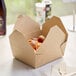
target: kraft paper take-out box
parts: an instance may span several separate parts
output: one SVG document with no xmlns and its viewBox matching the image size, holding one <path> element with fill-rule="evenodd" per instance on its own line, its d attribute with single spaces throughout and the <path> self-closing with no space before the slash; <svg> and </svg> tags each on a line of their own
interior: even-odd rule
<svg viewBox="0 0 76 76">
<path fill-rule="evenodd" d="M 22 16 L 19 16 L 14 28 L 14 29 L 12 33 L 9 38 L 10 40 L 10 42 L 13 54 L 15 58 L 27 64 L 32 66 L 32 67 L 36 68 L 45 64 L 49 62 L 59 58 L 63 56 L 64 54 L 64 50 L 66 45 L 67 37 L 68 36 L 67 32 L 64 27 L 64 26 L 61 21 L 60 18 L 59 18 L 55 16 L 54 16 L 50 19 L 45 22 L 42 26 L 43 26 L 41 31 L 40 29 L 40 25 L 33 20 L 27 16 L 26 16 L 20 15 Z M 44 37 L 45 35 L 45 39 L 44 41 L 41 45 L 37 50 L 38 51 L 34 51 L 34 50 L 30 44 L 28 43 L 28 39 L 37 37 L 42 34 Z"/>
</svg>

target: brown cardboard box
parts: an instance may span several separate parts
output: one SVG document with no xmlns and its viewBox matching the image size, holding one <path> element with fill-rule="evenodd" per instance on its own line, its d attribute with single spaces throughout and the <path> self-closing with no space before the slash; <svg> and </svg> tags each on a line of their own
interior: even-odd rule
<svg viewBox="0 0 76 76">
<path fill-rule="evenodd" d="M 27 64 L 32 66 L 32 67 L 36 68 L 47 63 L 63 56 L 64 55 L 64 51 L 66 44 L 68 34 L 67 33 L 60 19 L 60 18 L 53 16 L 50 20 L 46 21 L 43 25 L 42 30 L 40 30 L 40 27 L 38 23 L 37 23 L 33 20 L 27 16 L 20 15 L 22 16 L 19 16 L 14 28 L 13 32 L 12 33 L 9 38 L 10 40 L 10 42 L 13 54 L 15 58 Z M 40 35 L 41 35 L 41 34 L 45 36 L 45 40 L 44 41 L 39 48 L 38 48 L 36 52 L 34 50 L 30 44 L 29 46 L 28 39 L 32 38 L 37 37 Z"/>
</svg>

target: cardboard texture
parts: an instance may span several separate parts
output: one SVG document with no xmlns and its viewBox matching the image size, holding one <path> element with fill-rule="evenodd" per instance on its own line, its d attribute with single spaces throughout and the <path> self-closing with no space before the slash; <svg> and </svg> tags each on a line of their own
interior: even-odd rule
<svg viewBox="0 0 76 76">
<path fill-rule="evenodd" d="M 40 30 L 40 25 L 33 20 L 27 16 L 20 15 L 18 18 L 18 19 L 16 23 L 13 31 L 9 38 L 13 54 L 15 58 L 27 64 L 32 66 L 32 67 L 36 68 L 45 64 L 49 62 L 59 58 L 63 56 L 64 54 L 64 50 L 65 48 L 68 35 L 66 30 L 65 30 L 64 26 L 61 21 L 60 18 L 53 16 L 50 20 L 46 21 L 43 25 L 42 30 Z M 45 36 L 45 40 L 44 41 L 41 45 L 37 50 L 36 52 L 29 43 L 28 40 L 31 38 L 38 37 L 40 34 L 41 36 L 41 34 Z"/>
</svg>

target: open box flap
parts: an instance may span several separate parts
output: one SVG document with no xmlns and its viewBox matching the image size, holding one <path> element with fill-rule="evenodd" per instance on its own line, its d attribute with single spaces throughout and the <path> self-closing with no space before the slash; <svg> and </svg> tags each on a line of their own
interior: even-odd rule
<svg viewBox="0 0 76 76">
<path fill-rule="evenodd" d="M 50 28 L 49 33 L 47 35 L 46 39 L 44 41 L 42 44 L 39 48 L 37 52 L 38 54 L 41 54 L 44 53 L 44 50 L 47 51 L 47 49 L 49 49 L 48 53 L 49 52 L 51 53 L 57 51 L 57 46 L 61 49 L 60 47 L 61 47 L 61 44 L 64 43 L 65 36 L 66 36 L 65 33 L 58 26 L 53 26 L 52 28 Z M 62 52 L 61 50 L 60 52 Z M 41 50 L 41 49 L 43 49 Z M 50 49 L 51 48 L 51 49 Z M 45 49 L 46 49 L 46 50 Z M 54 49 L 54 50 L 53 50 Z"/>
<path fill-rule="evenodd" d="M 10 43 L 12 47 L 11 46 L 13 54 L 15 57 L 16 58 L 24 62 L 30 64 L 28 65 L 33 65 L 33 67 L 35 63 L 34 59 L 35 61 L 35 53 L 32 47 L 29 45 L 24 37 L 19 31 L 15 30 L 13 32 L 9 37 Z"/>
<path fill-rule="evenodd" d="M 33 33 L 37 31 L 40 31 L 40 27 L 38 23 L 37 23 L 29 17 L 27 16 L 21 15 L 19 16 L 14 28 L 15 29 L 25 35 L 30 34 L 28 33 Z"/>
<path fill-rule="evenodd" d="M 64 41 L 66 41 L 68 36 L 67 32 L 60 18 L 55 16 L 52 17 L 52 18 L 46 21 L 43 25 L 42 30 L 42 34 L 45 36 L 47 36 L 48 32 L 49 32 L 50 28 L 54 27 L 56 25 L 64 32 L 66 36 Z"/>
</svg>

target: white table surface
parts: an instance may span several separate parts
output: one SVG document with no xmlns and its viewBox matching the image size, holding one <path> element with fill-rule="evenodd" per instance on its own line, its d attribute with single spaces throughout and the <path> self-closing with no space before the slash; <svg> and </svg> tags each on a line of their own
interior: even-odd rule
<svg viewBox="0 0 76 76">
<path fill-rule="evenodd" d="M 73 47 L 73 49 L 75 49 L 75 45 L 76 41 L 75 42 L 76 38 L 76 34 L 75 36 L 76 33 L 67 32 L 69 33 L 68 41 L 66 49 L 65 53 L 64 57 L 65 55 L 65 57 L 49 63 L 39 68 L 35 69 L 34 69 L 23 63 L 13 58 L 10 45 L 9 42 L 9 36 L 12 31 L 13 27 L 13 25 L 11 25 L 7 27 L 7 35 L 5 37 L 1 37 L 0 40 L 0 76 L 51 76 L 51 65 L 57 64 L 58 63 L 64 60 L 65 58 L 65 60 L 69 59 L 70 61 L 69 57 L 69 53 L 73 53 L 71 52 L 73 51 L 66 51 L 71 48 L 67 48 L 70 47 L 72 45 Z M 65 26 L 67 30 L 68 24 L 69 26 L 72 25 L 72 16 L 64 16 L 66 17 L 61 17 L 62 20 L 64 25 L 65 25 Z M 68 45 L 70 42 L 72 44 L 70 45 Z M 70 55 L 72 58 L 72 54 Z M 72 39 L 73 41 L 74 42 L 71 41 Z M 67 64 L 69 62 L 68 60 Z M 68 57 L 67 55 L 68 52 Z"/>
</svg>

